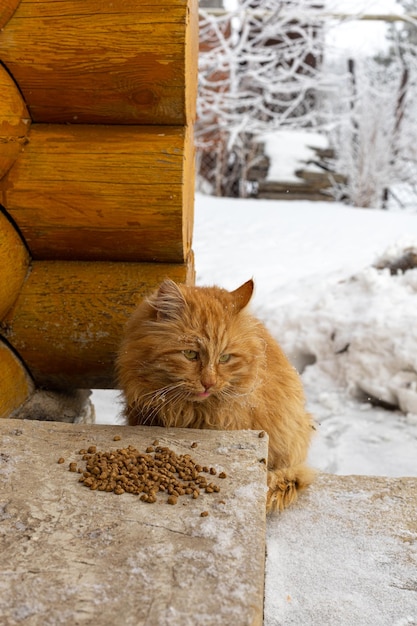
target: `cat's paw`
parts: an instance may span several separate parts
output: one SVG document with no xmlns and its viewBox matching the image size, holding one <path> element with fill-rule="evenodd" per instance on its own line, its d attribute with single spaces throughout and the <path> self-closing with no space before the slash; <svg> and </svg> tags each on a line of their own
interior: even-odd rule
<svg viewBox="0 0 417 626">
<path fill-rule="evenodd" d="M 316 472 L 304 465 L 297 466 L 268 471 L 268 486 L 267 501 L 266 505 L 268 513 L 277 510 L 283 510 L 294 502 L 297 498 L 299 492 L 309 486 L 314 480 Z"/>
</svg>

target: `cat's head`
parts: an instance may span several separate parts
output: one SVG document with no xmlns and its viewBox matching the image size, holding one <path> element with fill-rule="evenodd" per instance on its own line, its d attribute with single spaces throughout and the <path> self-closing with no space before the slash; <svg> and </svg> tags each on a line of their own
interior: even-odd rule
<svg viewBox="0 0 417 626">
<path fill-rule="evenodd" d="M 119 370 L 124 380 L 128 375 L 132 389 L 136 381 L 137 389 L 149 387 L 149 395 L 154 391 L 162 401 L 204 403 L 242 396 L 248 393 L 254 385 L 256 374 L 255 363 L 263 349 L 263 345 L 256 331 L 257 321 L 246 313 L 245 309 L 252 296 L 254 285 L 251 279 L 232 292 L 216 287 L 192 287 L 165 280 L 159 288 L 138 310 L 129 323 L 125 339 L 119 359 Z M 123 371 L 127 366 L 131 372 Z M 140 401 L 139 393 L 135 401 Z"/>
</svg>

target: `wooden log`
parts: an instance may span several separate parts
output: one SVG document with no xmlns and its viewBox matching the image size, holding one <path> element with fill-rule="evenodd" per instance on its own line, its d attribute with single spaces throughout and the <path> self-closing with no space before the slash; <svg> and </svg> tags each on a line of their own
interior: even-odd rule
<svg viewBox="0 0 417 626">
<path fill-rule="evenodd" d="M 4 214 L 0 212 L 0 319 L 1 321 L 17 299 L 26 277 L 29 266 L 29 255 L 19 235 L 13 226 Z"/>
<path fill-rule="evenodd" d="M 315 192 L 318 190 L 313 187 L 315 186 L 309 183 L 311 182 L 301 181 L 298 183 L 293 181 L 289 182 L 281 181 L 283 182 L 273 181 L 261 181 L 258 186 L 260 192 L 269 192 L 288 193 L 292 192 L 303 193 Z"/>
<path fill-rule="evenodd" d="M 17 8 L 18 4 L 19 4 L 20 0 L 1 0 L 0 9 L 0 29 L 4 28 L 4 27 L 11 17 Z"/>
<path fill-rule="evenodd" d="M 298 183 L 294 182 L 263 181 L 258 184 L 257 197 L 260 199 L 294 200 L 332 201 L 333 198 L 330 193 L 327 193 L 323 190 L 316 188 L 307 181 Z"/>
<path fill-rule="evenodd" d="M 27 140 L 26 138 L 30 124 L 30 120 L 28 111 L 20 93 L 17 87 L 5 69 L 0 64 L 0 179 L 6 174 L 17 158 Z"/>
<path fill-rule="evenodd" d="M 150 261 L 183 263 L 189 254 L 192 238 L 194 190 L 194 150 L 191 127 L 55 125 L 32 124 L 28 144 L 6 177 L 0 181 L 0 201 L 17 223 L 35 259 L 138 261 Z"/>
<path fill-rule="evenodd" d="M 339 173 L 334 172 L 326 171 L 321 172 L 313 171 L 306 169 L 300 169 L 295 172 L 295 175 L 303 179 L 316 188 L 324 188 L 332 186 L 333 182 L 336 182 L 345 184 L 347 181 L 347 176 Z"/>
<path fill-rule="evenodd" d="M 114 0 L 107 2 L 100 0 L 36 0 L 20 0 L 19 6 L 0 34 L 0 57 L 20 87 L 34 122 L 75 123 L 150 124 L 184 125 L 194 120 L 197 82 L 198 32 L 198 0 Z"/>
<path fill-rule="evenodd" d="M 325 160 L 329 159 L 333 161 L 336 157 L 336 153 L 334 149 L 332 148 L 322 148 L 311 146 L 306 146 L 310 149 L 314 151 L 318 158 Z"/>
<path fill-rule="evenodd" d="M 9 347 L 0 339 L 0 418 L 7 418 L 12 417 L 22 404 L 28 400 L 35 390 L 34 384 L 29 374 L 19 359 Z"/>
<path fill-rule="evenodd" d="M 112 388 L 115 384 L 113 364 L 125 321 L 144 296 L 153 290 L 167 277 L 179 282 L 194 282 L 193 260 L 191 256 L 186 264 L 78 262 L 35 261 L 15 305 L 0 325 L 0 331 L 19 354 L 28 367 L 37 385 L 48 388 Z"/>
<path fill-rule="evenodd" d="M 282 192 L 266 191 L 259 192 L 256 197 L 259 199 L 284 200 L 284 201 L 291 200 L 320 201 L 327 201 L 331 202 L 335 200 L 332 196 L 323 194 L 316 192 L 307 192 L 303 193 L 291 190 L 286 193 Z"/>
</svg>

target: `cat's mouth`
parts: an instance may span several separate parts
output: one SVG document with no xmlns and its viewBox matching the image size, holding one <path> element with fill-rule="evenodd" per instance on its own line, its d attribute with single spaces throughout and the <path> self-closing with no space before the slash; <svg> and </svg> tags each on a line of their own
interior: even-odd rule
<svg viewBox="0 0 417 626">
<path fill-rule="evenodd" d="M 198 401 L 202 401 L 211 396 L 212 394 L 210 390 L 206 390 L 202 392 L 200 392 L 195 394 L 194 400 Z"/>
</svg>

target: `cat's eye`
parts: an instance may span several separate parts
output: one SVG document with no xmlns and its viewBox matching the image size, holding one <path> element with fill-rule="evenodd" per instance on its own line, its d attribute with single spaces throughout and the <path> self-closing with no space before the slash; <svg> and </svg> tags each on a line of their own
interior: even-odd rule
<svg viewBox="0 0 417 626">
<path fill-rule="evenodd" d="M 198 358 L 198 352 L 193 350 L 184 350 L 182 351 L 185 357 L 189 360 L 197 360 Z"/>
<path fill-rule="evenodd" d="M 219 362 L 222 363 L 226 363 L 230 360 L 231 356 L 230 354 L 222 354 L 219 358 Z"/>
</svg>

